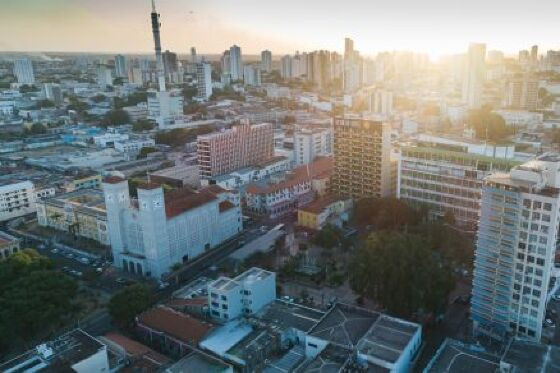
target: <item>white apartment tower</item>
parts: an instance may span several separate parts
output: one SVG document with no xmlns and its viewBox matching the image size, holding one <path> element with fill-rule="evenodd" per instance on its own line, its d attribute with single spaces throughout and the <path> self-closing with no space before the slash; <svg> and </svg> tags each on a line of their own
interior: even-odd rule
<svg viewBox="0 0 560 373">
<path fill-rule="evenodd" d="M 268 73 L 272 71 L 272 55 L 271 51 L 267 50 L 265 50 L 261 52 L 261 66 L 262 70 Z"/>
<path fill-rule="evenodd" d="M 294 160 L 296 165 L 310 164 L 318 156 L 331 156 L 333 152 L 334 140 L 333 132 L 332 128 L 311 128 L 306 127 L 302 128 L 299 128 L 294 131 Z"/>
<path fill-rule="evenodd" d="M 548 298 L 549 284 L 552 275 L 558 237 L 558 225 L 560 221 L 560 155 L 548 153 L 514 168 L 508 173 L 495 174 L 487 177 L 482 196 L 481 213 L 476 245 L 471 310 L 475 333 L 489 336 L 501 340 L 515 335 L 540 341 Z"/>
<path fill-rule="evenodd" d="M 466 57 L 462 90 L 462 100 L 471 109 L 479 108 L 482 104 L 482 94 L 485 77 L 485 66 L 486 44 L 471 43 Z"/>
<path fill-rule="evenodd" d="M 204 62 L 196 64 L 197 80 L 197 98 L 203 100 L 207 100 L 211 97 L 212 93 L 211 64 Z"/>
<path fill-rule="evenodd" d="M 126 57 L 122 55 L 116 55 L 114 59 L 115 63 L 115 73 L 116 77 L 120 78 L 124 78 L 128 76 L 128 72 L 127 63 Z"/>
<path fill-rule="evenodd" d="M 18 82 L 22 84 L 34 84 L 35 82 L 33 67 L 31 60 L 27 58 L 22 58 L 24 59 L 19 59 L 15 60 L 14 65 L 14 74 Z"/>
<path fill-rule="evenodd" d="M 229 51 L 229 72 L 231 76 L 231 81 L 243 80 L 243 65 L 241 49 L 238 45 L 233 45 Z"/>
</svg>

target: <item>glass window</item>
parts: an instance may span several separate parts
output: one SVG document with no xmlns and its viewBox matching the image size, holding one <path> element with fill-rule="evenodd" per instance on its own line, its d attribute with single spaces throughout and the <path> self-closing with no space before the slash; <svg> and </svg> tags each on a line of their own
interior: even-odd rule
<svg viewBox="0 0 560 373">
<path fill-rule="evenodd" d="M 539 201 L 534 201 L 533 205 L 533 209 L 541 209 L 542 205 L 543 204 Z"/>
<path fill-rule="evenodd" d="M 553 210 L 552 209 L 552 204 L 550 203 L 544 203 L 544 210 L 549 211 Z"/>
</svg>

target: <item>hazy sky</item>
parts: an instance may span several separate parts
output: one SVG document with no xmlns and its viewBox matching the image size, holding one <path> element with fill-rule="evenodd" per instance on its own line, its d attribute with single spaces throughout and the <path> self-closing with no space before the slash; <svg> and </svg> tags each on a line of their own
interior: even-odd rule
<svg viewBox="0 0 560 373">
<path fill-rule="evenodd" d="M 553 48 L 560 49 L 560 0 L 273 0 L 157 0 L 158 11 L 162 14 L 162 47 L 180 53 L 188 53 L 190 46 L 195 46 L 200 53 L 219 53 L 234 43 L 240 44 L 244 53 L 256 53 L 267 48 L 276 54 L 305 50 L 321 49 L 342 50 L 345 36 L 353 37 L 356 49 L 367 55 L 382 50 L 412 50 L 426 52 L 433 56 L 465 51 L 469 42 L 486 42 L 489 49 L 500 49 L 512 54 L 537 42 L 541 52 Z M 150 0 L 0 0 L 0 51 L 80 51 L 147 52 L 153 48 L 149 19 Z"/>
</svg>

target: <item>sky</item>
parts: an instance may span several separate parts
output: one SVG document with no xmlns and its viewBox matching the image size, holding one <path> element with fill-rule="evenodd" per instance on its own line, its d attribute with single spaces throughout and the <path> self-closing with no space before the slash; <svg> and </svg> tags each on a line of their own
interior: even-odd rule
<svg viewBox="0 0 560 373">
<path fill-rule="evenodd" d="M 485 42 L 488 49 L 498 49 L 512 54 L 538 43 L 541 52 L 551 49 L 560 49 L 560 0 L 284 0 L 155 0 L 162 23 L 162 47 L 178 53 L 188 53 L 192 45 L 201 53 L 220 53 L 234 43 L 240 45 L 245 54 L 255 54 L 267 48 L 277 55 L 315 49 L 343 50 L 345 36 L 354 39 L 356 49 L 367 55 L 386 50 L 409 50 L 426 53 L 435 58 L 441 55 L 464 52 L 470 42 Z M 153 47 L 149 16 L 151 9 L 150 0 L 0 0 L 0 51 L 34 51 L 142 53 L 151 51 Z"/>
</svg>

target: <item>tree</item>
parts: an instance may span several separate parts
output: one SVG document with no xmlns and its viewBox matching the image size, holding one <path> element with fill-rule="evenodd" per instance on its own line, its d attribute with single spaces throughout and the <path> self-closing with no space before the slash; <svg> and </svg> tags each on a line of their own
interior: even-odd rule
<svg viewBox="0 0 560 373">
<path fill-rule="evenodd" d="M 157 152 L 157 149 L 154 147 L 142 147 L 140 151 L 138 157 L 139 158 L 146 158 L 148 154 L 155 152 Z"/>
<path fill-rule="evenodd" d="M 504 119 L 499 115 L 491 112 L 490 107 L 484 107 L 480 109 L 470 111 L 467 117 L 467 124 L 474 129 L 477 138 L 483 140 L 495 142 L 503 141 L 511 132 L 507 126 Z"/>
<path fill-rule="evenodd" d="M 134 284 L 123 289 L 112 297 L 109 303 L 109 312 L 114 321 L 123 327 L 129 327 L 133 325 L 136 316 L 150 307 L 153 302 L 153 295 L 151 290 L 147 286 L 140 284 Z"/>
<path fill-rule="evenodd" d="M 37 104 L 39 108 L 50 108 L 55 106 L 54 102 L 50 100 L 46 99 L 45 99 L 38 101 L 38 104 Z"/>
<path fill-rule="evenodd" d="M 61 321 L 71 316 L 75 310 L 72 301 L 77 293 L 77 285 L 75 281 L 64 274 L 55 270 L 51 260 L 39 254 L 35 250 L 26 249 L 12 255 L 6 260 L 0 263 L 0 351 L 32 341 L 37 336 L 59 325 Z"/>
<path fill-rule="evenodd" d="M 328 224 L 320 230 L 314 237 L 313 242 L 317 245 L 324 248 L 328 249 L 332 249 L 337 245 L 341 243 L 343 236 L 342 232 L 336 227 L 332 225 Z"/>
<path fill-rule="evenodd" d="M 375 300 L 382 304 L 390 313 L 402 317 L 409 317 L 417 311 L 434 312 L 439 313 L 443 311 L 447 302 L 447 297 L 454 286 L 454 280 L 450 270 L 442 264 L 430 249 L 429 244 L 421 235 L 391 232 L 383 232 L 372 234 L 356 252 L 352 260 L 350 283 L 353 289 L 361 295 Z"/>
<path fill-rule="evenodd" d="M 42 124 L 37 122 L 35 124 L 34 122 L 28 131 L 31 134 L 43 134 L 47 132 L 47 128 Z"/>
<path fill-rule="evenodd" d="M 183 88 L 183 95 L 185 99 L 185 101 L 192 100 L 192 98 L 196 96 L 197 92 L 197 88 L 186 85 L 184 85 Z"/>
<path fill-rule="evenodd" d="M 22 84 L 24 85 L 20 86 L 19 91 L 20 93 L 24 93 L 37 92 L 38 90 L 38 88 L 33 85 Z"/>
<path fill-rule="evenodd" d="M 147 120 L 139 120 L 133 123 L 133 132 L 138 132 L 149 131 L 153 129 L 154 125 L 151 121 Z"/>
<path fill-rule="evenodd" d="M 198 135 L 202 135 L 213 131 L 213 127 L 205 125 L 194 128 L 183 128 L 173 129 L 169 131 L 162 131 L 157 133 L 155 137 L 156 144 L 163 144 L 168 145 L 173 147 L 182 146 L 186 144 L 187 142 L 194 141 Z"/>
<path fill-rule="evenodd" d="M 383 230 L 388 229 L 390 230 L 399 229 L 405 226 L 409 226 L 418 224 L 426 218 L 422 212 L 413 208 L 401 200 L 394 198 L 383 198 L 379 199 L 371 198 L 364 198 L 357 203 L 355 207 L 354 217 L 358 225 L 370 225 L 374 228 Z"/>
<path fill-rule="evenodd" d="M 91 101 L 93 101 L 95 103 L 99 103 L 105 101 L 106 98 L 107 97 L 101 94 L 98 94 L 92 97 L 91 96 Z"/>
<path fill-rule="evenodd" d="M 130 119 L 128 113 L 123 110 L 110 110 L 105 116 L 102 122 L 102 126 L 106 127 L 111 126 L 118 126 L 130 123 Z"/>
</svg>

